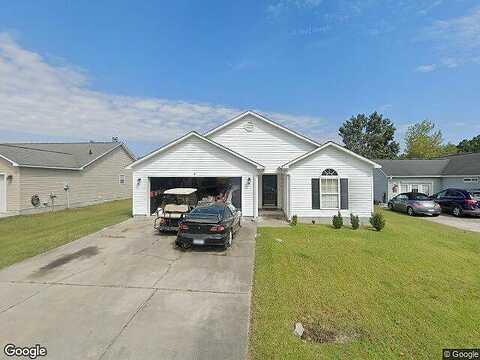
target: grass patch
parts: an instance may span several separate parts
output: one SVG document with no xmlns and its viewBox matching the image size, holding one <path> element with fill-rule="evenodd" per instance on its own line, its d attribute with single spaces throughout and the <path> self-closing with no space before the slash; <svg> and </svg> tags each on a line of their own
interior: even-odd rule
<svg viewBox="0 0 480 360">
<path fill-rule="evenodd" d="M 0 219 L 0 268 L 2 268 L 70 242 L 114 224 L 121 222 L 131 217 L 131 200 L 120 200 L 86 207 L 46 213 Z"/>
<path fill-rule="evenodd" d="M 382 211 L 387 221 L 385 229 L 379 233 L 363 227 L 355 231 L 348 228 L 337 230 L 325 225 L 300 225 L 288 228 L 260 228 L 256 244 L 255 277 L 250 351 L 252 359 L 441 359 L 441 349 L 447 347 L 478 347 L 480 310 L 480 234 L 469 232 L 387 211 Z M 296 321 L 301 321 L 307 331 L 302 340 L 294 336 L 293 328 Z"/>
</svg>

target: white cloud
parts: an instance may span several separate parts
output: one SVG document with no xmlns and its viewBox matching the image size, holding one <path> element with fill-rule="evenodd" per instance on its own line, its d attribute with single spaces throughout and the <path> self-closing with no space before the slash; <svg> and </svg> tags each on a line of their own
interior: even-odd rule
<svg viewBox="0 0 480 360">
<path fill-rule="evenodd" d="M 434 71 L 436 68 L 437 67 L 436 64 L 425 64 L 427 65 L 423 65 L 417 66 L 415 70 L 418 72 L 421 72 L 426 73 Z"/>
<path fill-rule="evenodd" d="M 467 15 L 446 20 L 435 21 L 428 31 L 430 36 L 439 40 L 445 41 L 454 46 L 466 49 L 480 49 L 480 7 L 475 9 L 474 9 Z"/>
<path fill-rule="evenodd" d="M 472 64 L 476 64 L 477 60 L 480 56 L 480 6 L 473 9 L 466 15 L 445 20 L 439 20 L 435 21 L 427 28 L 423 32 L 420 38 L 421 40 L 431 42 L 441 59 L 439 66 L 450 68 L 455 68 L 461 65 Z"/>
<path fill-rule="evenodd" d="M 52 65 L 38 54 L 24 49 L 8 34 L 0 32 L 0 132 L 29 134 L 51 138 L 86 139 L 107 139 L 114 134 L 128 141 L 162 144 L 191 130 L 205 131 L 245 110 L 231 107 L 154 98 L 144 98 L 129 96 L 120 96 L 92 90 L 88 88 L 88 77 L 86 72 L 71 66 L 63 65 Z M 308 135 L 323 141 L 320 129 L 325 123 L 322 119 L 315 117 L 263 112 L 267 116 L 300 131 L 309 129 Z M 3 136 L 2 141 L 10 141 L 16 139 L 6 139 Z"/>
<path fill-rule="evenodd" d="M 316 8 L 322 4 L 323 0 L 278 0 L 273 3 L 269 4 L 266 9 L 268 16 L 269 14 L 272 18 L 276 18 L 282 15 L 286 11 L 292 8 L 296 8 L 303 9 L 301 8 L 309 9 Z"/>
</svg>

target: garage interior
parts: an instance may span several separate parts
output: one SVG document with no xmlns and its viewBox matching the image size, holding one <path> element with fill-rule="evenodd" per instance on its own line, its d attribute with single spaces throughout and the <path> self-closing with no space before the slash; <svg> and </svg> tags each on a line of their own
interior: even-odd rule
<svg viewBox="0 0 480 360">
<path fill-rule="evenodd" d="M 150 177 L 150 212 L 151 214 L 155 213 L 161 201 L 161 194 L 166 190 L 174 188 L 197 188 L 197 197 L 199 201 L 208 197 L 212 197 L 223 196 L 228 190 L 233 190 L 232 197 L 232 204 L 237 208 L 241 210 L 242 206 L 242 186 L 241 177 Z"/>
</svg>

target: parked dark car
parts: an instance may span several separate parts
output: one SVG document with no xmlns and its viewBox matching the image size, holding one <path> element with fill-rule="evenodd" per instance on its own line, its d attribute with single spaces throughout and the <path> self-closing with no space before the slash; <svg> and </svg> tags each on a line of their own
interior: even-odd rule
<svg viewBox="0 0 480 360">
<path fill-rule="evenodd" d="M 432 199 L 439 204 L 444 212 L 448 212 L 458 217 L 464 215 L 475 215 L 480 216 L 480 190 L 469 190 L 453 188 L 449 188 L 431 196 Z"/>
<path fill-rule="evenodd" d="M 414 192 L 407 193 L 403 193 L 396 196 L 389 201 L 388 204 L 389 209 L 396 211 L 404 212 L 411 216 L 420 215 L 439 216 L 441 212 L 440 206 L 427 195 L 422 193 Z"/>
<path fill-rule="evenodd" d="M 193 245 L 211 245 L 220 246 L 227 248 L 231 246 L 234 235 L 241 226 L 241 212 L 232 205 L 223 203 L 215 203 L 204 206 L 199 206 L 192 210 L 180 223 L 176 241 L 176 245 L 186 250 Z"/>
</svg>

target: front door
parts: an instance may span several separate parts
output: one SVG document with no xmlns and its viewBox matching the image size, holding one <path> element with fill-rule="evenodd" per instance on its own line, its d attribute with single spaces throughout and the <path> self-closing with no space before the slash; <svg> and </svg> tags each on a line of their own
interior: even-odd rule
<svg viewBox="0 0 480 360">
<path fill-rule="evenodd" d="M 277 207 L 277 175 L 262 175 L 262 207 Z"/>
</svg>

